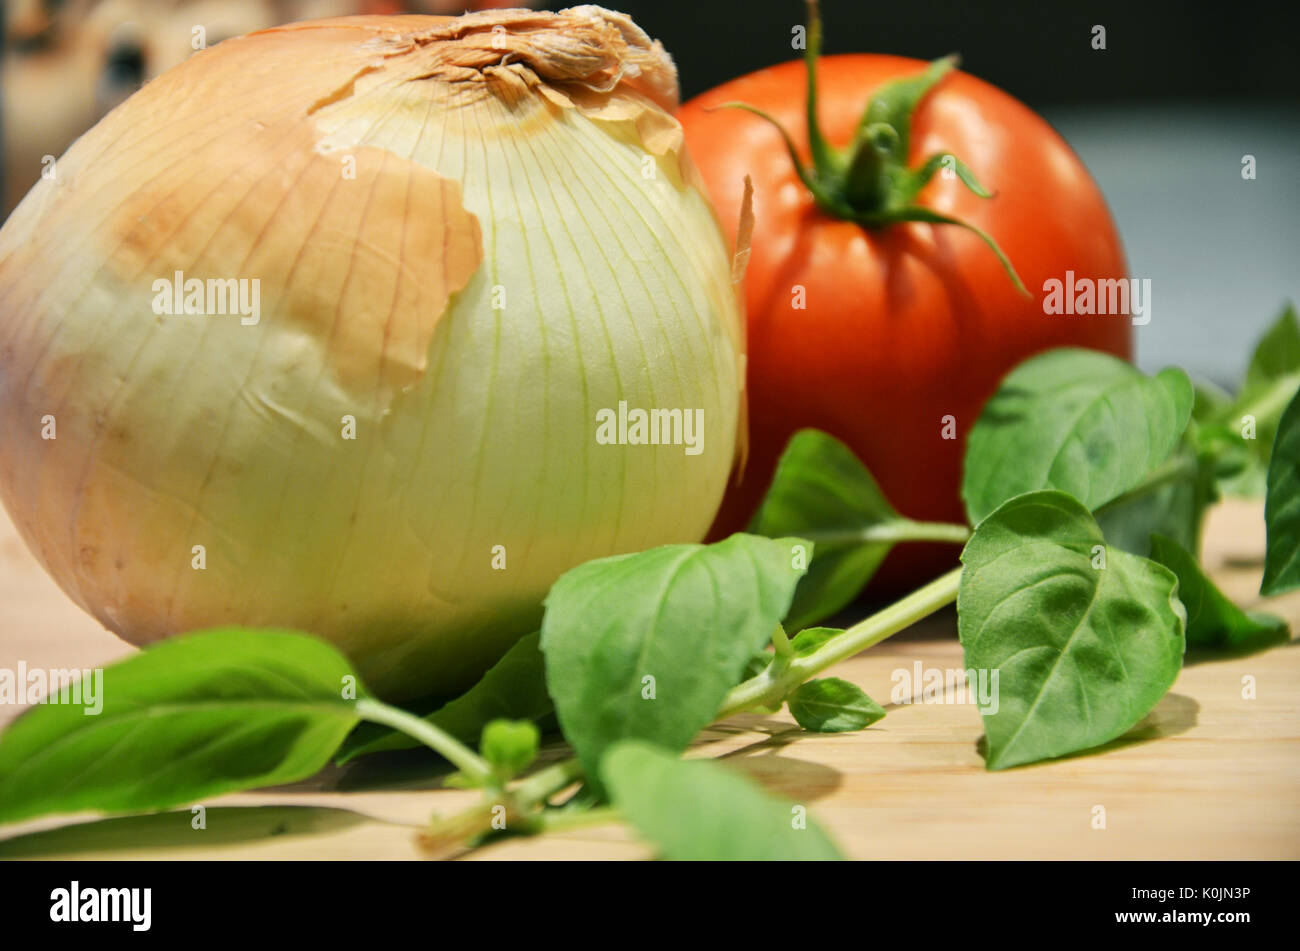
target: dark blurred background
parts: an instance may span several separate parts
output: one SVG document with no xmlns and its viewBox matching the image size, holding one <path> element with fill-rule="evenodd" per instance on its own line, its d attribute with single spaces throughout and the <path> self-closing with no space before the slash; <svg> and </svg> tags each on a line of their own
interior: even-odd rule
<svg viewBox="0 0 1300 951">
<path fill-rule="evenodd" d="M 929 59 L 955 51 L 962 54 L 964 67 L 1039 109 L 1059 105 L 1250 98 L 1300 104 L 1300 71 L 1296 66 L 1299 14 L 1295 3 L 1215 3 L 1150 0 L 1068 3 L 1057 0 L 989 0 L 901 0 L 897 1 L 821 0 L 826 34 L 825 52 L 883 52 Z M 690 97 L 736 75 L 791 58 L 791 26 L 804 22 L 804 0 L 698 0 L 694 2 L 627 0 L 614 4 L 665 44 L 678 63 L 684 97 Z M 1107 29 L 1107 50 L 1098 52 L 1090 47 L 1092 27 L 1099 24 Z"/>
<path fill-rule="evenodd" d="M 822 0 L 827 52 L 885 52 L 927 59 L 957 51 L 965 69 L 1017 96 L 1050 120 L 1090 167 L 1111 204 L 1127 249 L 1132 276 L 1152 280 L 1152 321 L 1137 330 L 1139 362 L 1149 370 L 1172 362 L 1225 385 L 1238 381 L 1253 341 L 1288 299 L 1300 299 L 1300 80 L 1295 58 L 1300 14 L 1295 3 L 1185 3 L 1145 0 L 1080 3 Z M 203 24 L 208 43 L 280 22 L 353 12 L 462 12 L 469 4 L 458 0 L 4 0 L 2 57 L 5 214 L 38 177 L 43 156 L 61 154 L 72 139 L 140 84 L 190 54 L 194 27 Z M 794 58 L 790 31 L 805 18 L 803 0 L 609 0 L 665 44 L 678 64 L 684 99 L 745 72 Z M 1256 179 L 1242 179 L 1242 159 L 1254 155 Z M 1093 49 L 1094 26 L 1105 27 L 1105 50 Z M 522 5 L 504 0 L 471 0 L 474 7 Z"/>
</svg>

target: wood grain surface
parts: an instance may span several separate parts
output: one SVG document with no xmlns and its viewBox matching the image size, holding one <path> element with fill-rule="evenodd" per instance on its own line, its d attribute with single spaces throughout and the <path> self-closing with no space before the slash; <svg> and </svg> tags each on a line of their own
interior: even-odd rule
<svg viewBox="0 0 1300 951">
<path fill-rule="evenodd" d="M 888 703 L 899 669 L 962 667 L 951 612 L 931 619 L 835 669 L 888 707 L 888 717 L 864 732 L 833 735 L 804 734 L 786 714 L 737 716 L 707 731 L 690 755 L 718 756 L 793 800 L 805 804 L 852 858 L 1021 858 L 1148 859 L 1300 858 L 1300 641 L 1247 657 L 1191 660 L 1169 693 L 1143 723 L 1101 752 L 999 773 L 986 773 L 977 745 L 983 731 L 975 707 L 962 703 Z M 440 770 L 421 753 L 370 757 L 294 785 L 207 801 L 206 830 L 191 829 L 191 810 L 66 828 L 91 816 L 59 817 L 0 829 L 0 857 L 30 854 L 122 858 L 307 859 L 419 859 L 416 830 L 431 813 L 450 813 L 473 803 L 476 793 L 440 788 Z M 112 662 L 132 651 L 73 605 L 44 574 L 0 512 L 0 667 L 91 667 Z M 1256 594 L 1264 542 L 1261 505 L 1230 500 L 1210 513 L 1204 563 L 1225 591 L 1246 607 L 1270 609 L 1300 631 L 1300 593 L 1264 602 Z M 635 859 L 652 853 L 623 828 L 610 825 L 532 839 L 512 839 L 460 856 L 469 859 Z M 21 712 L 13 705 L 0 707 L 0 724 Z M 1105 808 L 1106 828 L 1093 828 L 1097 805 Z M 1254 678 L 1255 698 L 1243 697 L 1243 678 Z M 564 756 L 563 747 L 547 749 L 546 760 Z"/>
</svg>

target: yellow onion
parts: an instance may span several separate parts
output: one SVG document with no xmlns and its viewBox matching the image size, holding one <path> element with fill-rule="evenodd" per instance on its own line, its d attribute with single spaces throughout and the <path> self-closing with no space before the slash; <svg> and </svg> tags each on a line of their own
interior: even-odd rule
<svg viewBox="0 0 1300 951">
<path fill-rule="evenodd" d="M 226 41 L 155 79 L 81 138 L 27 196 L 0 233 L 0 496 L 31 549 L 68 594 L 106 626 L 135 644 L 224 623 L 290 626 L 339 644 L 377 691 L 399 697 L 462 687 L 539 621 L 542 596 L 560 573 L 590 558 L 704 536 L 740 448 L 744 335 L 725 241 L 682 146 L 672 60 L 625 16 L 587 5 L 556 14 L 516 11 L 458 17 L 349 18 L 291 25 Z M 702 441 L 690 453 L 665 422 L 659 445 L 597 440 L 598 423 L 621 409 L 702 411 Z"/>
</svg>

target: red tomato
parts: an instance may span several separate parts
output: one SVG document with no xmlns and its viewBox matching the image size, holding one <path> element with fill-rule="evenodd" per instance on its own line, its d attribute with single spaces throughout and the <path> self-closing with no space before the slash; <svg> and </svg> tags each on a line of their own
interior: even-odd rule
<svg viewBox="0 0 1300 951">
<path fill-rule="evenodd" d="M 750 112 L 709 108 L 737 100 L 763 109 L 787 129 L 806 159 L 805 66 L 798 60 L 740 77 L 686 103 L 679 112 L 688 145 L 725 228 L 739 220 L 744 176 L 753 180 L 755 226 L 746 280 L 751 455 L 742 480 L 725 498 L 711 534 L 716 538 L 744 528 L 770 481 L 776 461 L 792 433 L 809 426 L 825 430 L 853 447 L 899 512 L 916 520 L 964 521 L 959 489 L 965 438 L 1001 378 L 1017 363 L 1039 351 L 1070 344 L 1131 357 L 1130 320 L 1125 316 L 1049 316 L 1043 310 L 1045 280 L 1126 278 L 1122 247 L 1101 193 L 1080 160 L 1045 121 L 1011 96 L 972 76 L 953 71 L 922 99 L 913 116 L 908 165 L 914 168 L 934 153 L 951 152 L 966 163 L 993 198 L 979 198 L 954 177 L 938 174 L 915 201 L 987 231 L 1005 252 L 1031 294 L 1018 291 L 995 255 L 975 234 L 954 225 L 907 222 L 871 229 L 826 213 L 800 181 L 776 128 Z M 850 143 L 869 96 L 889 80 L 920 75 L 927 63 L 886 55 L 839 55 L 820 60 L 818 109 L 825 139 L 836 148 Z M 880 577 L 887 588 L 914 582 L 950 566 L 957 553 L 953 546 L 904 546 L 890 556 Z"/>
</svg>

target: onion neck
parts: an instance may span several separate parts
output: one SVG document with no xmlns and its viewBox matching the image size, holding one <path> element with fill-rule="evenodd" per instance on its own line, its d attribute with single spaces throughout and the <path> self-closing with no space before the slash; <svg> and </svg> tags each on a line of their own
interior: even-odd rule
<svg viewBox="0 0 1300 951">
<path fill-rule="evenodd" d="M 416 51 L 423 70 L 416 78 L 437 78 L 450 83 L 478 83 L 484 79 L 508 80 L 511 74 L 526 70 L 525 86 L 541 83 L 562 87 L 570 85 L 599 93 L 631 90 L 671 113 L 678 105 L 678 80 L 675 66 L 661 44 L 652 39 L 626 15 L 590 4 L 551 13 L 526 9 L 484 11 L 456 17 L 431 18 L 435 24 L 387 37 L 396 51 Z"/>
<path fill-rule="evenodd" d="M 925 96 L 958 64 L 955 54 L 933 61 L 921 75 L 891 81 L 878 89 L 867 102 L 852 141 L 842 150 L 828 144 L 819 122 L 817 72 L 822 36 L 817 0 L 808 0 L 808 22 L 804 58 L 807 76 L 806 117 L 810 162 L 803 161 L 787 130 L 770 115 L 746 103 L 727 103 L 723 107 L 746 110 L 773 124 L 782 135 L 796 172 L 820 209 L 831 216 L 877 230 L 908 221 L 955 225 L 975 233 L 995 254 L 1018 291 L 1028 293 L 1007 256 L 989 235 L 974 225 L 915 203 L 919 194 L 938 171 L 955 176 L 979 198 L 991 198 L 967 165 L 954 155 L 943 151 L 930 156 L 917 168 L 907 166 L 913 115 Z"/>
</svg>

